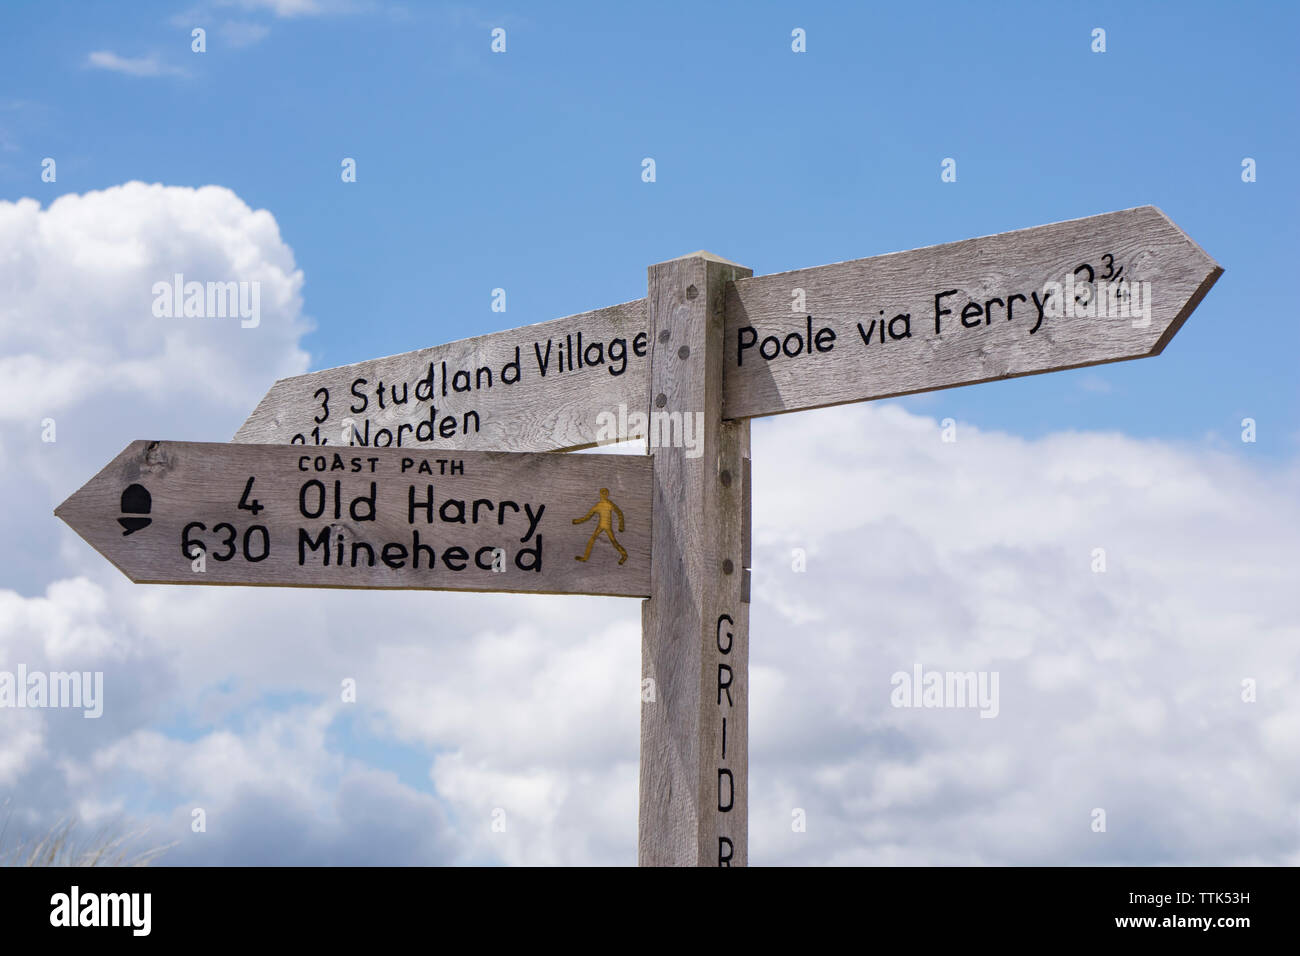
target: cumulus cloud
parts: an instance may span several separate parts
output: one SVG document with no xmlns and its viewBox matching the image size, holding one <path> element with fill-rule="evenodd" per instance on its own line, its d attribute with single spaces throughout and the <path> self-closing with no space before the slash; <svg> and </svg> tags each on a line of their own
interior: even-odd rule
<svg viewBox="0 0 1300 956">
<path fill-rule="evenodd" d="M 130 185 L 53 202 L 0 203 L 1 492 L 22 505 L 0 516 L 8 549 L 0 561 L 0 666 L 103 671 L 105 715 L 0 709 L 0 799 L 13 807 L 15 833 L 32 833 L 73 809 L 91 822 L 126 816 L 179 863 L 633 863 L 636 857 L 640 602 L 614 598 L 133 586 L 48 513 L 133 438 L 227 439 L 273 379 L 305 370 L 302 277 L 269 212 L 251 210 L 229 190 Z M 1300 607 L 1296 594 L 1300 469 L 1259 465 L 1204 447 L 1077 431 L 1030 440 L 957 423 L 957 442 L 943 442 L 935 419 L 878 403 L 794 415 L 754 424 L 754 603 L 751 610 L 750 851 L 752 863 L 1298 863 Z M 236 321 L 154 319 L 151 283 L 170 274 L 263 281 L 263 323 L 243 330 Z M 999 673 L 999 714 L 892 706 L 892 675 L 923 670 Z M 43 417 L 57 419 L 58 441 L 40 442 Z M 194 808 L 205 810 L 207 832 L 192 831 Z M 1092 831 L 1095 809 L 1106 810 L 1106 832 Z M 343 681 L 356 685 L 356 702 L 341 699 Z M 1243 701 L 1243 681 L 1254 681 L 1255 702 Z"/>
<path fill-rule="evenodd" d="M 1266 470 L 1202 449 L 1109 434 L 1067 433 L 1031 441 L 959 425 L 956 442 L 944 443 L 935 420 L 880 406 L 841 409 L 767 422 L 755 436 L 755 607 L 752 620 L 751 855 L 752 862 L 929 863 L 1219 863 L 1296 860 L 1300 778 L 1266 729 L 1292 724 L 1300 704 L 1287 690 L 1297 677 L 1300 601 L 1289 583 L 1300 569 L 1294 542 L 1300 523 L 1296 467 Z M 975 711 L 892 707 L 890 677 L 919 665 L 927 670 L 1000 673 L 1000 714 L 984 720 Z M 790 572 L 794 548 L 807 550 L 807 573 Z M 794 807 L 807 810 L 807 833 L 790 830 Z M 1108 831 L 1093 833 L 1091 813 L 1106 810 Z M 1258 683 L 1257 703 L 1242 701 L 1244 680 Z"/>
<path fill-rule="evenodd" d="M 10 541 L 50 541 L 49 511 L 130 441 L 142 437 L 227 441 L 273 379 L 305 370 L 308 358 L 297 342 L 310 325 L 302 316 L 302 277 L 271 213 L 252 209 L 228 189 L 172 187 L 134 182 L 97 192 L 61 196 L 44 208 L 33 198 L 0 203 L 0 450 L 4 455 L 0 491 L 31 506 L 0 511 L 0 534 Z M 202 282 L 248 281 L 260 284 L 261 322 L 257 328 L 242 328 L 239 319 L 156 318 L 153 313 L 154 285 L 180 276 Z M 51 564 L 58 552 L 33 547 L 28 561 L 5 569 L 7 583 L 35 594 L 67 568 Z"/>
</svg>

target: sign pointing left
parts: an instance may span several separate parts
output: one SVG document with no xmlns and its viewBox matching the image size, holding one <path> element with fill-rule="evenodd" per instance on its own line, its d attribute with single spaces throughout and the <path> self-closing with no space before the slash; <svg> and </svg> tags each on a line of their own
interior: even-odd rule
<svg viewBox="0 0 1300 956">
<path fill-rule="evenodd" d="M 428 453 L 402 449 L 344 448 L 146 441 L 135 441 L 54 512 L 136 583 L 379 588 L 552 593 L 646 597 L 650 594 L 651 459 L 646 456 L 484 452 Z"/>
</svg>

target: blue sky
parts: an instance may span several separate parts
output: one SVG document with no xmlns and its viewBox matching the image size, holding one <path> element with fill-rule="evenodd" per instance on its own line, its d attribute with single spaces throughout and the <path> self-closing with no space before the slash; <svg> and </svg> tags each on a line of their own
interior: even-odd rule
<svg viewBox="0 0 1300 956">
<path fill-rule="evenodd" d="M 162 4 L 17 4 L 6 7 L 0 196 L 48 199 L 136 179 L 178 185 L 222 184 L 274 215 L 306 276 L 305 311 L 318 328 L 303 340 L 315 367 L 338 365 L 641 297 L 645 265 L 705 247 L 763 274 L 976 236 L 1150 203 L 1159 206 L 1226 268 L 1225 275 L 1161 358 L 911 399 L 906 405 L 1031 435 L 1076 426 L 1200 441 L 1209 431 L 1233 439 L 1244 416 L 1258 419 L 1261 441 L 1227 443 L 1238 455 L 1289 456 L 1297 446 L 1294 358 L 1300 334 L 1282 306 L 1297 247 L 1297 193 L 1285 163 L 1297 151 L 1295 11 L 1283 5 L 1131 4 L 916 5 L 658 4 L 652 10 L 592 3 L 505 10 L 436 4 L 364 5 L 332 15 L 278 17 L 261 2 L 192 9 Z M 133 76 L 85 65 L 96 49 L 155 62 L 162 76 Z M 223 24 L 265 28 L 260 41 L 232 48 Z M 43 156 L 58 158 L 57 184 L 34 179 Z M 207 53 L 190 52 L 191 27 L 209 30 Z M 491 27 L 507 29 L 507 53 L 489 52 Z M 490 312 L 490 289 L 507 289 L 508 313 Z M 358 183 L 340 182 L 342 157 L 358 160 Z M 940 183 L 939 162 L 957 158 L 958 182 Z M 792 27 L 808 31 L 808 53 L 790 52 Z M 1107 52 L 1090 52 L 1093 27 L 1107 29 Z M 1242 183 L 1240 161 L 1256 159 L 1258 181 Z M 655 158 L 658 181 L 642 183 L 640 161 Z"/>
<path fill-rule="evenodd" d="M 627 863 L 635 861 L 640 603 L 612 598 L 133 586 L 50 514 L 131 439 L 228 440 L 275 377 L 369 359 L 644 297 L 646 266 L 704 248 L 766 274 L 1156 204 L 1226 272 L 1160 357 L 757 421 L 754 428 L 754 603 L 751 609 L 750 859 L 755 863 L 1300 863 L 1300 629 L 1298 324 L 1291 313 L 1298 238 L 1296 7 L 1280 4 L 655 3 L 492 6 L 352 0 L 210 0 L 194 3 L 6 3 L 0 11 L 0 489 L 0 540 L 25 543 L 0 555 L 0 668 L 104 670 L 105 716 L 0 710 L 0 804 L 14 811 L 10 834 L 37 835 L 60 816 L 148 825 L 176 863 Z M 214 324 L 158 324 L 140 309 L 142 290 L 176 270 L 258 276 L 265 316 L 256 334 Z M 892 709 L 889 676 L 915 666 L 1001 672 L 1002 719 Z M 853 502 L 830 524 L 814 509 L 823 494 Z M 937 420 L 958 420 L 960 442 L 940 444 Z M 1111 812 L 1109 836 L 1088 828 L 1094 807 Z M 191 833 L 193 808 L 207 809 L 209 833 Z M 58 442 L 38 440 L 46 416 L 58 419 Z M 807 833 L 790 830 L 792 807 L 808 810 Z M 356 704 L 339 701 L 340 680 L 356 680 Z M 507 30 L 507 53 L 489 51 L 494 27 Z M 192 28 L 206 28 L 206 53 L 191 53 Z M 1257 442 L 1239 440 L 1244 417 L 1258 421 Z M 957 182 L 940 181 L 943 158 L 957 159 Z M 344 157 L 357 160 L 357 183 L 340 181 Z M 509 832 L 488 829 L 496 809 L 507 809 Z M 807 53 L 791 52 L 792 29 L 806 30 Z M 507 289 L 507 313 L 490 309 L 495 287 Z M 57 182 L 41 181 L 43 158 L 57 160 Z M 807 573 L 792 572 L 792 548 L 807 552 Z M 1095 27 L 1106 29 L 1106 53 L 1090 51 Z M 1241 181 L 1243 158 L 1256 160 L 1257 182 Z M 1240 699 L 1243 680 L 1258 681 L 1258 701 Z"/>
</svg>

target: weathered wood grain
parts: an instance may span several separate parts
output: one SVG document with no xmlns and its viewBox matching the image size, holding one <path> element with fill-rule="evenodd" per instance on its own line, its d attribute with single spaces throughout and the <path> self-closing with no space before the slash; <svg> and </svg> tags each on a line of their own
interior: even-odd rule
<svg viewBox="0 0 1300 956">
<path fill-rule="evenodd" d="M 698 457 L 679 446 L 654 449 L 654 504 L 652 594 L 643 606 L 642 670 L 654 699 L 643 693 L 638 858 L 642 865 L 747 865 L 748 604 L 746 604 L 749 422 L 722 423 L 722 313 L 725 285 L 750 270 L 703 253 L 649 267 L 648 309 L 651 345 L 649 412 L 703 413 L 704 439 Z"/>
<path fill-rule="evenodd" d="M 293 443 L 413 448 L 424 451 L 479 450 L 545 451 L 579 449 L 597 444 L 600 414 L 618 415 L 619 407 L 642 408 L 648 383 L 648 350 L 644 299 L 555 320 L 276 381 L 232 440 L 242 443 Z"/>
<path fill-rule="evenodd" d="M 650 594 L 651 462 L 644 456 L 457 452 L 447 456 L 404 450 L 135 441 L 54 512 L 132 580 L 141 583 L 505 591 L 645 597 Z M 600 525 L 599 513 L 578 524 L 601 500 L 602 487 L 623 515 L 610 511 L 610 527 L 628 559 L 620 565 L 617 546 L 602 532 L 585 561 L 577 560 Z M 145 513 L 136 490 L 134 507 L 122 497 L 130 485 L 145 489 L 150 499 Z"/>
<path fill-rule="evenodd" d="M 1157 208 L 1146 206 L 1087 218 L 876 257 L 739 280 L 727 291 L 724 417 L 738 419 L 880 398 L 1159 354 L 1223 270 Z M 1051 317 L 1047 283 L 1087 278 L 1089 265 L 1095 280 L 1117 276 L 1120 283 L 1149 282 L 1153 308 L 1147 317 Z M 945 293 L 937 307 L 948 310 L 935 334 L 936 296 Z M 773 353 L 772 335 L 783 351 L 768 362 L 759 351 Z M 1040 314 L 1033 293 L 1044 307 L 1044 321 L 1034 332 Z M 809 321 L 814 333 L 810 355 L 807 341 Z M 980 310 L 962 315 L 969 302 Z"/>
</svg>

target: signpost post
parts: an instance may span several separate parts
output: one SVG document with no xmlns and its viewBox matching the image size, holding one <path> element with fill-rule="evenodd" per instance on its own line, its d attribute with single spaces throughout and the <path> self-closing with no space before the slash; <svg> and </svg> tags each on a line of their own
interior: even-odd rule
<svg viewBox="0 0 1300 956">
<path fill-rule="evenodd" d="M 675 442 L 660 440 L 654 460 L 654 512 L 651 597 L 643 606 L 642 665 L 644 688 L 642 707 L 638 860 L 643 865 L 745 865 L 747 861 L 747 768 L 749 550 L 749 422 L 722 422 L 723 378 L 723 310 L 727 283 L 750 275 L 750 270 L 704 252 L 649 267 L 648 309 L 652 346 L 648 402 L 651 414 L 668 410 L 668 422 L 702 414 L 704 440 L 701 454 L 693 457 Z"/>
<path fill-rule="evenodd" d="M 641 865 L 746 865 L 750 523 L 749 418 L 900 395 L 1160 354 L 1223 270 L 1158 209 L 1148 206 L 966 241 L 762 277 L 706 252 L 650 266 L 647 298 L 540 324 L 276 382 L 230 445 L 135 442 L 55 512 L 137 582 L 515 591 L 643 597 L 641 760 L 638 856 Z M 610 418 L 620 421 L 618 438 L 647 437 L 653 456 L 544 455 L 610 441 Z M 621 422 L 635 414 L 643 419 L 624 433 Z"/>
</svg>

